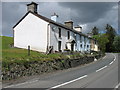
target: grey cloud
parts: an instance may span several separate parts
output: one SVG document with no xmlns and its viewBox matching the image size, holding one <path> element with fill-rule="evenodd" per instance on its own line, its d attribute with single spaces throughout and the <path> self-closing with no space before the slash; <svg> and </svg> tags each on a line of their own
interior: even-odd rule
<svg viewBox="0 0 120 90">
<path fill-rule="evenodd" d="M 16 23 L 19 19 L 20 21 L 20 18 L 24 15 L 26 10 L 22 8 L 24 8 L 24 4 L 26 3 L 22 4 L 24 3 L 20 3 L 16 2 L 18 3 L 12 2 L 3 2 L 2 5 L 2 33 L 3 35 L 12 36 L 13 33 L 12 28 Z"/>
<path fill-rule="evenodd" d="M 74 21 L 74 25 L 81 24 L 86 24 L 86 29 L 82 32 L 89 32 L 92 27 L 96 25 L 97 26 L 101 28 L 102 27 L 100 26 L 105 27 L 101 25 L 103 25 L 109 22 L 111 24 L 116 27 L 116 21 L 118 20 L 117 17 L 118 17 L 116 11 L 117 13 L 117 10 L 113 10 L 113 6 L 116 6 L 117 4 L 118 3 L 100 2 L 95 3 L 93 2 L 89 2 L 91 3 L 85 2 L 87 3 L 79 2 L 75 3 L 75 2 L 56 2 L 39 2 L 38 13 L 49 18 L 55 11 L 59 16 L 59 18 L 58 19 L 60 23 L 63 23 L 64 21 L 72 19 Z M 3 25 L 2 31 L 3 29 L 3 35 L 7 35 L 12 36 L 13 30 L 12 32 L 12 27 L 21 19 L 26 12 L 26 5 L 28 2 L 6 2 L 2 4 L 2 21 Z"/>
<path fill-rule="evenodd" d="M 90 23 L 91 21 L 91 23 L 96 21 L 100 18 L 104 17 L 109 10 L 111 10 L 114 5 L 116 5 L 116 3 L 110 2 L 79 2 L 81 3 L 75 2 L 65 2 L 67 3 L 63 2 L 65 3 L 60 3 L 58 4 L 64 7 L 69 8 L 71 9 L 71 18 L 77 22 L 78 24 L 78 22 L 83 24 L 86 23 Z M 76 16 L 72 13 L 74 11 L 78 14 Z"/>
</svg>

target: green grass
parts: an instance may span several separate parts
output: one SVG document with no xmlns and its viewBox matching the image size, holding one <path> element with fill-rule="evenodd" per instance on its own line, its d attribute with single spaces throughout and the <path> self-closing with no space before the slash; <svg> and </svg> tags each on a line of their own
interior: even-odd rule
<svg viewBox="0 0 120 90">
<path fill-rule="evenodd" d="M 62 60 L 70 58 L 68 59 L 74 59 L 86 56 L 86 54 L 83 54 L 85 55 L 78 53 L 80 52 L 75 52 L 71 55 L 68 55 L 57 53 L 47 55 L 39 52 L 34 51 L 30 51 L 31 53 L 29 57 L 28 54 L 28 50 L 24 49 L 17 48 L 13 48 L 9 45 L 13 44 L 13 37 L 10 37 L 2 36 L 2 60 L 4 65 L 13 63 L 23 63 L 33 61 L 47 60 L 51 60 L 62 59 Z"/>
<path fill-rule="evenodd" d="M 11 65 L 15 66 L 13 65 L 20 65 L 24 66 L 29 67 L 30 63 L 34 63 L 34 62 L 38 63 L 42 61 L 43 59 L 44 61 L 51 60 L 58 60 L 58 59 L 62 60 L 62 63 L 64 63 L 64 60 L 67 59 L 75 59 L 80 58 L 88 55 L 84 54 L 82 54 L 78 52 L 72 52 L 72 54 L 68 55 L 64 53 L 65 54 L 60 53 L 56 53 L 47 55 L 39 52 L 33 51 L 32 50 L 30 56 L 28 56 L 28 52 L 26 49 L 14 48 L 13 48 L 9 45 L 13 44 L 13 37 L 10 37 L 2 36 L 2 70 L 5 71 L 10 71 L 11 67 L 10 69 Z M 1 39 L 1 35 L 0 37 Z"/>
<path fill-rule="evenodd" d="M 51 54 L 47 55 L 39 52 L 33 51 L 32 50 L 30 56 L 28 56 L 28 51 L 26 49 L 12 48 L 11 49 L 10 45 L 13 44 L 13 37 L 10 37 L 2 36 L 2 55 L 3 61 L 7 60 L 8 61 L 13 60 L 11 61 L 16 60 L 18 61 L 19 60 L 23 61 L 21 60 L 51 60 L 56 59 L 67 58 L 65 56 L 57 53 L 58 54 Z"/>
<path fill-rule="evenodd" d="M 12 49 L 8 46 L 13 43 L 13 37 L 2 36 L 2 49 Z"/>
</svg>

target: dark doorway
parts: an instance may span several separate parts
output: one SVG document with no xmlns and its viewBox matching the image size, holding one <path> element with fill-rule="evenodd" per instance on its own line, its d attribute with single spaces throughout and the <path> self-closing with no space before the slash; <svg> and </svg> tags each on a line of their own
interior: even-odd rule
<svg viewBox="0 0 120 90">
<path fill-rule="evenodd" d="M 76 42 L 75 41 L 74 39 L 71 43 L 71 51 L 74 51 L 74 46 Z"/>
<path fill-rule="evenodd" d="M 74 43 L 71 43 L 71 51 L 74 51 Z"/>
<path fill-rule="evenodd" d="M 61 52 L 61 41 L 58 41 L 58 51 Z"/>
</svg>

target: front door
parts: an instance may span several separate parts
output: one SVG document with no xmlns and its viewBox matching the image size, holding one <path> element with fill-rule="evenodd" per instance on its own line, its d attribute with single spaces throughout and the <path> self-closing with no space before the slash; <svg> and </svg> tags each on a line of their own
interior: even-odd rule
<svg viewBox="0 0 120 90">
<path fill-rule="evenodd" d="M 71 51 L 74 51 L 74 43 L 71 43 Z"/>
<path fill-rule="evenodd" d="M 61 41 L 58 41 L 58 51 L 61 52 Z"/>
</svg>

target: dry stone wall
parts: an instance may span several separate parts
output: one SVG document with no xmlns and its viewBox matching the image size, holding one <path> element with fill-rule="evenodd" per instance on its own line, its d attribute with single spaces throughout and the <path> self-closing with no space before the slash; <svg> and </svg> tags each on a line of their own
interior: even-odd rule
<svg viewBox="0 0 120 90">
<path fill-rule="evenodd" d="M 75 59 L 69 59 L 63 60 L 57 59 L 59 60 L 44 61 L 36 61 L 28 62 L 28 63 L 24 65 L 22 64 L 16 63 L 9 65 L 9 69 L 8 70 L 4 69 L 3 68 L 2 75 L 3 75 L 2 79 L 5 80 L 18 79 L 16 78 L 27 76 L 35 75 L 39 75 L 45 73 L 53 72 L 53 71 L 66 69 L 74 67 L 85 64 L 95 61 L 94 60 L 94 56 L 90 56 L 88 57 L 81 58 Z M 103 56 L 99 55 L 96 55 L 98 56 L 95 56 L 97 59 Z"/>
</svg>

